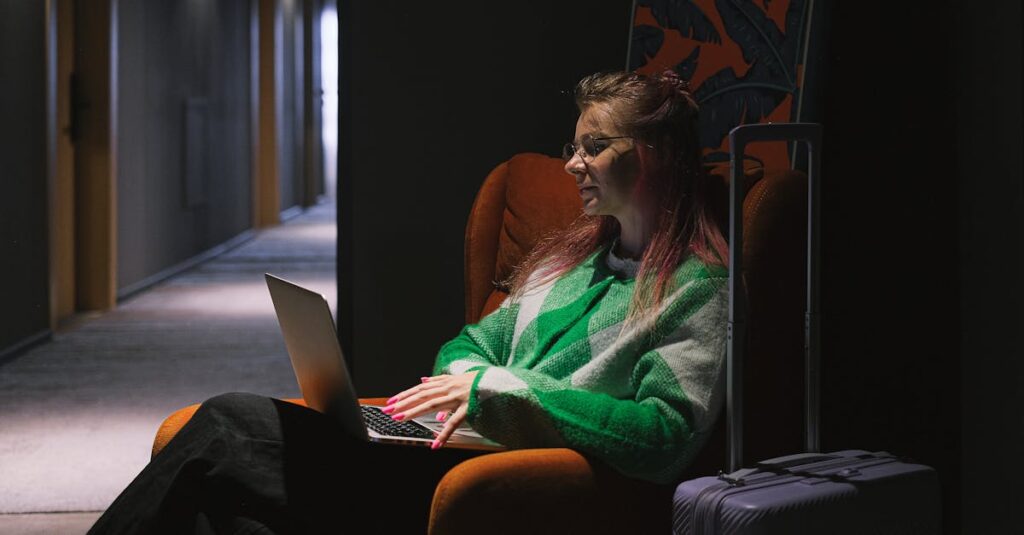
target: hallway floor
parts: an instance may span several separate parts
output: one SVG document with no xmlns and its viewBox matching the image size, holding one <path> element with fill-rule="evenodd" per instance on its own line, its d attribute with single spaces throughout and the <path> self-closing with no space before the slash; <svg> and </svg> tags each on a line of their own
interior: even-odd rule
<svg viewBox="0 0 1024 535">
<path fill-rule="evenodd" d="M 336 225 L 333 203 L 318 205 L 280 226 L 259 232 L 255 238 L 239 247 L 122 302 L 111 312 L 80 317 L 50 341 L 0 366 L 0 533 L 83 533 L 99 513 L 63 515 L 38 514 L 60 512 L 94 512 L 104 510 L 148 461 L 154 433 L 162 420 L 174 410 L 226 391 L 245 391 L 278 397 L 298 397 L 298 391 L 262 273 L 271 272 L 324 294 L 334 310 L 336 297 L 335 264 Z"/>
</svg>

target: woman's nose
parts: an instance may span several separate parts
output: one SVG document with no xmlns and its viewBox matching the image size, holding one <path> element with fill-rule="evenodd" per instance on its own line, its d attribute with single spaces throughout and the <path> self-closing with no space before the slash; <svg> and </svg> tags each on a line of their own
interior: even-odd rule
<svg viewBox="0 0 1024 535">
<path fill-rule="evenodd" d="M 565 171 L 570 174 L 576 176 L 582 175 L 585 171 L 585 165 L 579 153 L 575 153 L 572 158 L 567 161 L 564 166 Z"/>
</svg>

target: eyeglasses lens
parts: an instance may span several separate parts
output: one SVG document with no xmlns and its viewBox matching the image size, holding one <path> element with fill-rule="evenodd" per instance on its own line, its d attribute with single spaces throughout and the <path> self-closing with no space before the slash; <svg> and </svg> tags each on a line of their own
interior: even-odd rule
<svg viewBox="0 0 1024 535">
<path fill-rule="evenodd" d="M 596 145 L 595 139 L 591 135 L 587 134 L 581 137 L 581 142 L 580 144 L 583 150 L 584 154 L 590 158 L 592 158 L 596 156 L 598 152 Z"/>
<path fill-rule="evenodd" d="M 598 152 L 595 139 L 590 134 L 586 134 L 581 137 L 579 148 L 572 143 L 567 143 L 563 146 L 562 155 L 563 159 L 567 161 L 572 159 L 581 148 L 582 150 L 582 155 L 588 158 L 592 158 L 596 156 Z"/>
<path fill-rule="evenodd" d="M 571 143 L 567 143 L 563 146 L 562 155 L 563 160 L 567 161 L 572 159 L 576 152 L 575 146 Z"/>
</svg>

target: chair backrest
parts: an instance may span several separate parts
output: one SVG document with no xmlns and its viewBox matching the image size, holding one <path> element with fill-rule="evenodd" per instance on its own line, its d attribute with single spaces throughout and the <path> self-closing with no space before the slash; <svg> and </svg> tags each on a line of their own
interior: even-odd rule
<svg viewBox="0 0 1024 535">
<path fill-rule="evenodd" d="M 791 170 L 766 171 L 751 163 L 746 169 L 749 191 L 744 203 L 744 274 L 749 300 L 745 417 L 746 461 L 799 452 L 802 444 L 802 371 L 806 214 L 806 177 Z M 466 323 L 473 323 L 499 306 L 507 293 L 495 283 L 507 278 L 529 250 L 546 234 L 566 227 L 580 214 L 581 203 L 574 180 L 564 171 L 561 159 L 524 152 L 497 166 L 486 178 L 471 209 L 465 237 L 465 283 Z M 690 473 L 696 475 L 714 473 L 725 466 L 725 425 L 721 417 L 706 447 L 694 462 Z M 712 207 L 724 233 L 728 234 L 727 211 L 727 163 L 708 169 L 716 179 Z"/>
<path fill-rule="evenodd" d="M 521 260 L 545 234 L 568 226 L 581 211 L 582 205 L 575 182 L 564 170 L 562 160 L 535 153 L 524 153 L 513 156 L 509 161 L 501 163 L 488 175 L 478 193 L 470 213 L 465 236 L 465 275 L 466 323 L 474 323 L 498 306 L 507 294 L 496 282 L 506 279 Z"/>
</svg>

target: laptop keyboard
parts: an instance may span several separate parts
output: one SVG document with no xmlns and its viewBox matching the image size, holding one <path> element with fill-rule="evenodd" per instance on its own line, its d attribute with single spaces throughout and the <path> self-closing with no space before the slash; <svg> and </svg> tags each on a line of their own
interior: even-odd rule
<svg viewBox="0 0 1024 535">
<path fill-rule="evenodd" d="M 409 421 L 405 422 L 395 421 L 389 416 L 385 414 L 377 407 L 361 405 L 362 412 L 366 425 L 381 435 L 390 436 L 407 437 L 428 439 L 432 439 L 436 436 L 432 431 L 417 423 Z"/>
</svg>

